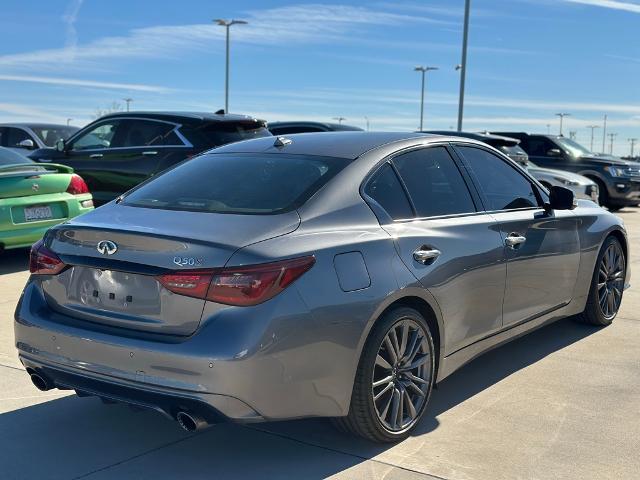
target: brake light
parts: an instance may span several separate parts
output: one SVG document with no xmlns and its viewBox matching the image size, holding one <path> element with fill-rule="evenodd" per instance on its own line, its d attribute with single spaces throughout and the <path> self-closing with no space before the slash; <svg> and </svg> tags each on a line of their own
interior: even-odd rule
<svg viewBox="0 0 640 480">
<path fill-rule="evenodd" d="M 31 247 L 29 267 L 30 273 L 36 275 L 56 275 L 66 268 L 66 266 L 57 255 L 45 246 L 43 240 L 40 240 Z"/>
<path fill-rule="evenodd" d="M 74 195 L 78 195 L 82 194 L 89 193 L 89 189 L 86 183 L 83 178 L 76 174 L 72 174 L 70 182 L 67 188 L 66 192 Z"/>
<path fill-rule="evenodd" d="M 250 306 L 265 302 L 280 293 L 312 267 L 316 261 L 313 256 L 300 258 L 264 264 L 241 267 L 233 267 L 204 271 L 192 271 L 174 272 L 156 277 L 159 282 L 167 289 L 175 293 L 225 304 L 239 306 Z"/>
</svg>

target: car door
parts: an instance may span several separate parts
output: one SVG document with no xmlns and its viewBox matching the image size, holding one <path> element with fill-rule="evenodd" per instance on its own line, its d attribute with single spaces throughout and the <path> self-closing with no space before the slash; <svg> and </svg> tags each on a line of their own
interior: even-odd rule
<svg viewBox="0 0 640 480">
<path fill-rule="evenodd" d="M 444 319 L 446 339 L 442 343 L 449 354 L 501 328 L 502 324 L 502 302 L 504 293 L 506 269 L 504 264 L 501 240 L 496 221 L 492 216 L 478 210 L 479 198 L 469 188 L 470 182 L 444 145 L 400 153 L 381 166 L 364 190 L 365 195 L 382 206 L 395 221 L 385 223 L 383 227 L 395 240 L 397 250 L 403 262 L 424 287 L 436 298 Z"/>
<path fill-rule="evenodd" d="M 548 200 L 545 193 L 519 168 L 509 160 L 479 146 L 457 145 L 456 150 L 463 159 L 477 185 L 485 208 L 497 221 L 500 234 L 504 243 L 503 251 L 507 266 L 506 285 L 503 308 L 503 319 L 505 326 L 529 320 L 564 306 L 571 301 L 579 267 L 580 253 L 577 216 L 571 211 L 550 211 L 544 208 L 544 202 Z"/>
</svg>

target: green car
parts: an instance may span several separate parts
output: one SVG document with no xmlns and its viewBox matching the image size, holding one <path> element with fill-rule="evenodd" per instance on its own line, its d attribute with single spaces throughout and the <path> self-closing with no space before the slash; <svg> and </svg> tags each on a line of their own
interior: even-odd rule
<svg viewBox="0 0 640 480">
<path fill-rule="evenodd" d="M 73 172 L 73 168 L 55 164 L 39 164 L 9 149 L 0 147 L 0 250 L 27 247 L 39 240 L 50 227 L 93 209 L 93 200 L 83 179 Z"/>
</svg>

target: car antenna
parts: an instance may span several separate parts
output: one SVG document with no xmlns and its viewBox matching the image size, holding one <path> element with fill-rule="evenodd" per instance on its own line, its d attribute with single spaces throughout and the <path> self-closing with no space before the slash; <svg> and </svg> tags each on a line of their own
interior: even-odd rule
<svg viewBox="0 0 640 480">
<path fill-rule="evenodd" d="M 278 136 L 275 141 L 274 144 L 275 147 L 283 147 L 292 143 L 292 140 L 282 136 Z"/>
</svg>

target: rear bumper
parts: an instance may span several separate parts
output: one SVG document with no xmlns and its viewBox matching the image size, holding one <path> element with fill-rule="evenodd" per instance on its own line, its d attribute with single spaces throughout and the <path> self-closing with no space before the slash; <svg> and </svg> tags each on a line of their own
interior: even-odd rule
<svg viewBox="0 0 640 480">
<path fill-rule="evenodd" d="M 44 233 L 53 226 L 84 213 L 93 210 L 93 207 L 83 208 L 80 202 L 93 199 L 91 194 L 75 195 L 63 193 L 52 194 L 6 199 L 0 199 L 0 247 L 7 249 L 28 247 L 43 237 Z M 61 210 L 57 218 L 28 222 L 20 221 L 15 214 L 16 209 L 42 204 L 57 204 Z"/>
<path fill-rule="evenodd" d="M 120 328 L 99 326 L 63 315 L 49 308 L 38 279 L 32 278 L 27 284 L 15 314 L 15 344 L 25 367 L 41 372 L 57 386 L 158 410 L 171 417 L 180 405 L 196 406 L 210 417 L 220 417 L 242 422 L 324 416 L 338 416 L 347 414 L 354 372 L 350 370 L 354 352 L 340 344 L 309 340 L 316 327 L 307 308 L 295 288 L 289 288 L 271 301 L 257 306 L 244 308 L 224 307 L 210 313 L 198 330 L 190 337 L 173 337 L 154 334 L 142 334 Z"/>
</svg>

